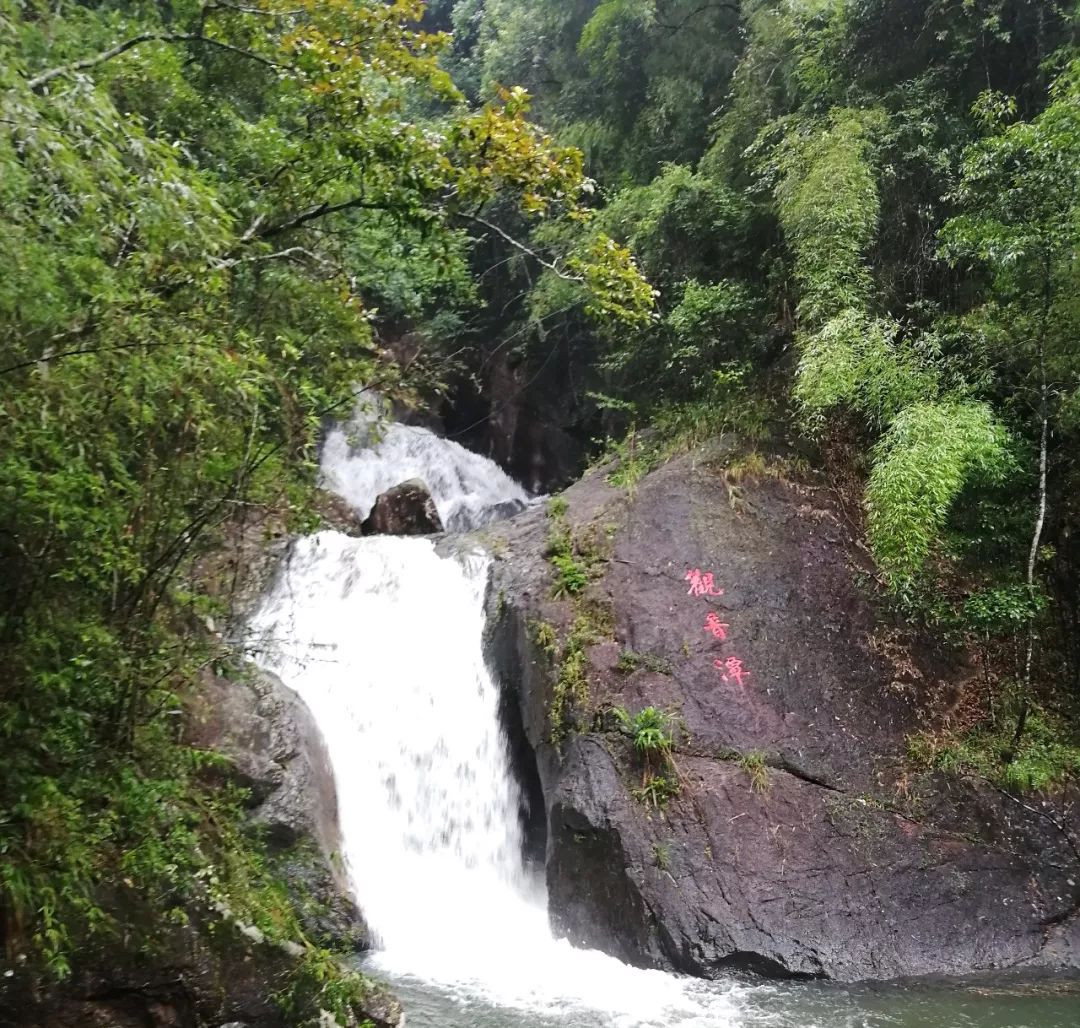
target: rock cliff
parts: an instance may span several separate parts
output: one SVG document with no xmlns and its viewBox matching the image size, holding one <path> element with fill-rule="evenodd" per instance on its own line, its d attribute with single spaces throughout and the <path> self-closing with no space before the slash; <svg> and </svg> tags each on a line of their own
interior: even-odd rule
<svg viewBox="0 0 1080 1028">
<path fill-rule="evenodd" d="M 774 459 L 761 461 L 714 442 L 647 475 L 631 492 L 610 487 L 601 468 L 564 493 L 554 515 L 535 509 L 484 534 L 497 562 L 489 599 L 489 655 L 510 699 L 507 720 L 519 768 L 534 796 L 531 837 L 546 841 L 545 861 L 553 924 L 576 944 L 598 947 L 634 963 L 708 976 L 726 969 L 849 980 L 973 972 L 1004 967 L 1080 967 L 1080 860 L 1076 795 L 1009 795 L 980 780 L 915 773 L 907 759 L 907 736 L 929 725 L 963 695 L 973 674 L 959 654 L 942 652 L 885 611 L 869 562 L 828 491 Z M 642 794 L 642 764 L 613 710 L 633 713 L 651 705 L 669 711 L 677 740 L 672 760 L 680 789 L 666 801 Z M 548 559 L 570 542 L 575 568 L 589 572 L 587 586 Z"/>
</svg>

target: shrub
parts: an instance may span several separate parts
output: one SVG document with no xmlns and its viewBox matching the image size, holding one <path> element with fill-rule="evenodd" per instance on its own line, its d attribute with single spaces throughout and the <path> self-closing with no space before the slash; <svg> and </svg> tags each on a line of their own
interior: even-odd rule
<svg viewBox="0 0 1080 1028">
<path fill-rule="evenodd" d="M 672 715 L 653 706 L 648 706 L 632 716 L 624 708 L 616 707 L 613 712 L 617 720 L 629 734 L 634 750 L 642 764 L 642 786 L 634 792 L 635 796 L 647 805 L 661 806 L 672 796 L 679 792 L 680 785 L 672 754 L 675 741 L 675 722 Z"/>
<path fill-rule="evenodd" d="M 587 568 L 573 557 L 566 554 L 560 554 L 552 557 L 552 563 L 557 573 L 552 592 L 554 597 L 572 596 L 578 594 L 589 584 L 589 573 Z"/>
<path fill-rule="evenodd" d="M 770 774 L 768 765 L 764 754 L 759 751 L 750 751 L 739 758 L 738 763 L 749 776 L 751 790 L 760 793 L 767 791 L 770 781 Z"/>
<path fill-rule="evenodd" d="M 902 594 L 911 590 L 944 526 L 951 507 L 968 481 L 980 476 L 990 478 L 1000 475 L 1007 465 L 1006 434 L 985 404 L 949 401 L 917 404 L 901 412 L 877 449 L 877 459 L 867 488 L 868 538 L 876 558 L 892 587 Z"/>
</svg>

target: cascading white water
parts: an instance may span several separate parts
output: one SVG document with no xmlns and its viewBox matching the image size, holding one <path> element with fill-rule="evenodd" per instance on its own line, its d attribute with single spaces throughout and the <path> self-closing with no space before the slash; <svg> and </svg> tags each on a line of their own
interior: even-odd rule
<svg viewBox="0 0 1080 1028">
<path fill-rule="evenodd" d="M 443 558 L 427 538 L 353 537 L 324 531 L 296 542 L 273 589 L 249 624 L 249 644 L 258 663 L 277 674 L 303 697 L 323 732 L 335 774 L 345 862 L 359 904 L 378 939 L 377 965 L 388 974 L 433 982 L 459 995 L 537 1011 L 593 1010 L 611 1025 L 721 1025 L 730 1023 L 731 999 L 661 973 L 633 969 L 599 953 L 575 950 L 550 935 L 542 884 L 529 876 L 523 863 L 518 788 L 513 778 L 498 713 L 498 693 L 483 659 L 482 642 L 488 559 L 476 551 Z M 351 451 L 344 441 L 326 447 L 322 464 L 326 480 L 354 499 L 413 476 L 440 483 L 436 501 L 481 523 L 492 509 L 525 496 L 496 466 L 412 428 L 407 460 L 385 440 L 402 438 L 392 427 L 376 453 Z M 478 482 L 478 461 L 487 467 Z"/>
<path fill-rule="evenodd" d="M 428 540 L 387 537 L 356 539 L 325 531 L 296 542 L 277 587 L 250 627 L 259 634 L 260 661 L 301 693 L 324 734 L 337 777 L 344 855 L 363 910 L 382 945 L 392 950 L 439 936 L 431 912 L 441 910 L 466 934 L 490 896 L 521 888 L 518 794 L 498 730 L 497 694 L 485 667 L 480 647 L 487 562 L 480 554 L 466 554 L 459 560 L 440 558 Z"/>
<path fill-rule="evenodd" d="M 326 487 L 342 496 L 362 518 L 366 518 L 380 493 L 409 479 L 418 478 L 425 482 L 447 531 L 466 531 L 521 510 L 529 499 L 524 490 L 492 462 L 425 429 L 386 421 L 380 399 L 364 394 L 351 421 L 332 430 L 324 443 L 322 469 Z"/>
</svg>

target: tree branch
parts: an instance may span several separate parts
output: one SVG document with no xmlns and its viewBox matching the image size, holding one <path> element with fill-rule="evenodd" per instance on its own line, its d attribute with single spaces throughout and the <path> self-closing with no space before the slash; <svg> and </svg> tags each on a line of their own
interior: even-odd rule
<svg viewBox="0 0 1080 1028">
<path fill-rule="evenodd" d="M 54 352 L 46 352 L 36 357 L 22 360 L 4 367 L 0 368 L 0 376 L 38 365 L 49 365 L 66 357 L 142 349 L 155 349 L 167 346 L 177 345 L 177 341 L 173 339 L 163 341 L 153 342 L 142 340 L 106 345 L 98 345 L 75 348 Z M 96 323 L 88 327 L 88 332 L 96 328 Z"/>
<path fill-rule="evenodd" d="M 563 280 L 580 284 L 584 281 L 580 276 L 570 274 L 560 269 L 556 263 L 548 260 L 506 232 L 498 226 L 477 215 L 461 213 L 459 217 L 476 223 L 496 234 L 513 247 L 523 253 L 537 261 L 541 266 L 550 271 Z"/>
<path fill-rule="evenodd" d="M 237 257 L 212 261 L 212 266 L 221 269 L 230 269 L 239 265 L 278 260 L 295 260 L 302 257 L 329 269 L 336 270 L 331 262 L 310 250 L 300 246 L 293 246 L 282 250 L 266 254 L 257 254 L 244 257 Z"/>
<path fill-rule="evenodd" d="M 203 43 L 244 57 L 266 66 L 277 69 L 283 67 L 277 62 L 250 51 L 201 34 L 147 32 L 133 37 L 101 53 L 48 70 L 28 80 L 29 87 L 36 91 L 55 79 L 93 68 L 107 62 L 144 43 L 151 42 L 178 42 Z"/>
<path fill-rule="evenodd" d="M 677 24 L 673 24 L 656 21 L 658 26 L 667 30 L 672 34 L 679 32 L 696 16 L 710 10 L 727 10 L 741 17 L 742 12 L 739 4 L 732 2 L 705 3 L 689 13 Z"/>
<path fill-rule="evenodd" d="M 263 227 L 263 215 L 258 216 L 244 233 L 240 240 L 241 245 L 256 239 L 267 239 L 299 227 L 309 222 L 337 212 L 353 209 L 379 210 L 386 211 L 393 210 L 392 205 L 382 202 L 366 201 L 361 196 L 334 204 L 325 202 L 300 213 L 285 221 Z"/>
<path fill-rule="evenodd" d="M 258 16 L 274 18 L 296 17 L 306 13 L 300 8 L 288 11 L 280 11 L 268 10 L 231 2 L 227 0 L 213 0 L 203 7 L 201 12 L 204 16 L 222 10 L 228 10 Z"/>
<path fill-rule="evenodd" d="M 1053 296 L 1052 268 L 1049 255 L 1045 259 L 1042 315 L 1037 347 L 1039 380 L 1039 416 L 1041 422 L 1037 514 L 1028 559 L 1026 580 L 1029 599 L 1035 601 L 1035 569 L 1047 511 L 1047 477 L 1049 412 L 1046 361 L 1046 339 Z M 1035 611 L 1029 616 L 1022 700 L 1009 756 L 1010 762 L 1016 759 L 1030 709 L 1032 672 L 1035 642 Z"/>
</svg>

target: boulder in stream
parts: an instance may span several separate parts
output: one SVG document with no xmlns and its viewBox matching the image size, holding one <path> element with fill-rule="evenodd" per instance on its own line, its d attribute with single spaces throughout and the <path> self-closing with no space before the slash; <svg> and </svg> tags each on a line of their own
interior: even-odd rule
<svg viewBox="0 0 1080 1028">
<path fill-rule="evenodd" d="M 427 485 L 421 479 L 410 479 L 380 494 L 363 525 L 364 534 L 381 534 L 406 536 L 435 534 L 443 531 L 443 524 Z"/>
</svg>

